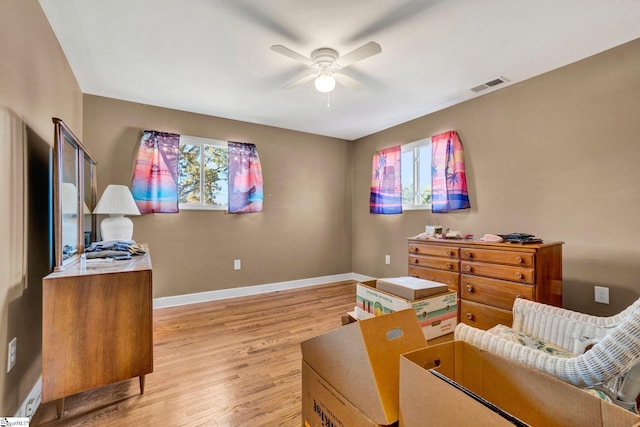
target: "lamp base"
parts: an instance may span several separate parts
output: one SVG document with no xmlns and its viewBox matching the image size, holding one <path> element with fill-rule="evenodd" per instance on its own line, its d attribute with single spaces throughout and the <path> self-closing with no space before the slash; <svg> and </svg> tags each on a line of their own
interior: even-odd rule
<svg viewBox="0 0 640 427">
<path fill-rule="evenodd" d="M 112 215 L 102 220 L 100 226 L 101 236 L 103 240 L 131 240 L 133 233 L 133 222 L 128 218 L 122 215 Z"/>
</svg>

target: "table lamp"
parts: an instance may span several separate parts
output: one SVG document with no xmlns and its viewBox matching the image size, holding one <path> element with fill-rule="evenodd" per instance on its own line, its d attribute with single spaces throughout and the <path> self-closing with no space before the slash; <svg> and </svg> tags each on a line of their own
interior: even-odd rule
<svg viewBox="0 0 640 427">
<path fill-rule="evenodd" d="M 100 224 L 101 235 L 103 240 L 131 240 L 133 233 L 133 222 L 123 215 L 140 215 L 140 212 L 128 187 L 124 185 L 119 185 L 109 184 L 105 190 L 92 213 L 97 214 L 107 214 L 111 216 L 103 219 Z"/>
</svg>

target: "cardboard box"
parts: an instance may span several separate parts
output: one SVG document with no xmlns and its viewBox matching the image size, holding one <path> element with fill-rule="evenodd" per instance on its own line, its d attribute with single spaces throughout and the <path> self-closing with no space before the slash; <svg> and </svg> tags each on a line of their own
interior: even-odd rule
<svg viewBox="0 0 640 427">
<path fill-rule="evenodd" d="M 358 319 L 354 308 L 354 311 L 347 312 L 346 314 L 341 316 L 341 322 L 343 326 L 357 321 L 358 321 Z"/>
<path fill-rule="evenodd" d="M 448 286 L 442 283 L 409 276 L 397 277 L 377 279 L 376 284 L 376 288 L 382 291 L 410 300 L 417 300 L 448 292 Z"/>
<path fill-rule="evenodd" d="M 302 414 L 304 427 L 324 427 L 328 426 L 361 427 L 381 427 L 381 425 L 374 422 L 364 414 L 318 374 L 303 360 L 302 365 L 302 382 L 303 386 L 302 399 Z"/>
<path fill-rule="evenodd" d="M 359 320 L 365 319 L 410 308 L 415 311 L 423 331 L 424 337 L 428 340 L 453 332 L 457 323 L 457 293 L 450 291 L 432 297 L 411 301 L 376 288 L 376 280 L 357 283 L 356 296 L 356 314 Z"/>
<path fill-rule="evenodd" d="M 486 426 L 502 426 L 525 425 L 551 427 L 589 426 L 598 427 L 630 427 L 639 422 L 640 417 L 622 408 L 598 398 L 578 388 L 504 357 L 479 349 L 467 343 L 458 341 L 425 348 L 404 354 L 400 362 L 400 426 L 404 427 L 481 425 Z M 437 376 L 433 370 L 445 376 L 445 380 Z M 437 368 L 429 369 L 437 364 Z"/>
<path fill-rule="evenodd" d="M 452 332 L 447 334 L 427 340 L 426 341 L 426 345 L 430 346 L 431 345 L 436 345 L 441 344 L 447 342 L 454 341 L 454 333 Z M 352 311 L 342 316 L 342 325 L 346 325 L 358 321 L 355 311 Z"/>
<path fill-rule="evenodd" d="M 398 420 L 399 363 L 401 354 L 424 347 L 425 343 L 422 331 L 413 310 L 404 310 L 395 313 L 349 324 L 322 335 L 303 342 L 301 346 L 303 359 L 303 369 L 305 363 L 327 384 L 338 393 L 333 401 L 326 396 L 332 393 L 310 375 L 305 376 L 302 383 L 303 405 L 303 413 L 310 418 L 303 420 L 314 426 L 311 415 L 319 412 L 309 405 L 318 405 L 319 398 L 325 397 L 321 407 L 324 414 L 332 413 L 341 414 L 353 407 L 363 414 L 375 425 L 390 425 Z M 349 405 L 339 402 L 342 396 Z M 342 421 L 342 425 L 347 426 L 352 425 Z M 327 392 L 317 392 L 321 388 Z M 361 419 L 355 415 L 353 419 Z M 314 392 L 316 397 L 314 404 Z"/>
</svg>

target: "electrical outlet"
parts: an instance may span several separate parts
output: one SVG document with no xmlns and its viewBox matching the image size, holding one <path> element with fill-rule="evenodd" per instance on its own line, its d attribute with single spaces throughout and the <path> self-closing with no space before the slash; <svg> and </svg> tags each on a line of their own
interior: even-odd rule
<svg viewBox="0 0 640 427">
<path fill-rule="evenodd" d="M 391 260 L 390 262 L 390 255 L 385 255 L 385 264 L 388 264 L 386 265 L 390 264 Z"/>
<path fill-rule="evenodd" d="M 241 260 L 239 259 L 235 259 L 234 262 L 234 270 L 240 270 L 241 268 Z"/>
<path fill-rule="evenodd" d="M 25 415 L 28 417 L 32 417 L 32 416 L 37 408 L 37 403 L 35 398 L 32 398 L 27 402 L 25 411 Z"/>
<path fill-rule="evenodd" d="M 7 369 L 7 373 L 11 371 L 11 369 L 15 366 L 16 362 L 17 348 L 17 337 L 15 337 L 9 342 L 8 347 Z"/>
<path fill-rule="evenodd" d="M 609 288 L 607 287 L 595 286 L 594 288 L 595 298 L 595 303 L 609 304 Z"/>
</svg>

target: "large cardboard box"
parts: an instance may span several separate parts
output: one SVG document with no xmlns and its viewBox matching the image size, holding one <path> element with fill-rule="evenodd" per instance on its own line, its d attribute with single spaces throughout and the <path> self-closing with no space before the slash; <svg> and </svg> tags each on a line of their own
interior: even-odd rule
<svg viewBox="0 0 640 427">
<path fill-rule="evenodd" d="M 410 308 L 414 310 L 422 328 L 425 339 L 429 340 L 453 332 L 457 323 L 457 294 L 451 291 L 423 299 L 412 301 L 376 288 L 376 280 L 357 283 L 356 296 L 356 314 L 359 320 L 365 319 Z"/>
<path fill-rule="evenodd" d="M 415 277 L 406 276 L 401 277 L 381 278 L 376 280 L 376 288 L 378 289 L 409 300 L 414 300 L 421 299 L 448 292 L 448 286 L 445 284 Z"/>
<path fill-rule="evenodd" d="M 303 386 L 302 399 L 302 414 L 304 427 L 324 427 L 328 426 L 361 427 L 383 427 L 373 421 L 352 404 L 346 398 L 319 375 L 303 360 L 302 365 L 302 382 Z"/>
<path fill-rule="evenodd" d="M 467 343 L 458 341 L 420 349 L 403 355 L 400 364 L 400 426 L 405 427 L 481 425 L 486 426 L 504 426 L 523 425 L 551 427 L 630 427 L 639 422 L 640 417 L 626 410 L 592 395 L 578 388 L 504 357 L 479 349 Z M 438 377 L 436 373 L 442 374 L 445 378 Z"/>
<path fill-rule="evenodd" d="M 301 346 L 303 358 L 303 370 L 305 364 L 316 374 L 315 378 L 308 370 L 302 384 L 303 402 L 303 415 L 308 416 L 303 421 L 314 427 L 327 425 L 321 423 L 323 414 L 342 414 L 351 407 L 359 411 L 375 425 L 389 425 L 398 421 L 399 363 L 401 354 L 424 347 L 425 341 L 414 310 L 404 310 L 395 313 L 349 324 L 322 335 L 303 342 Z M 331 390 L 319 383 L 317 377 L 330 386 Z M 343 420 L 334 425 L 351 426 Z M 317 410 L 319 404 L 322 411 L 314 410 L 314 405 Z M 356 414 L 353 419 L 361 419 Z M 343 404 L 340 400 L 348 402 Z"/>
</svg>

